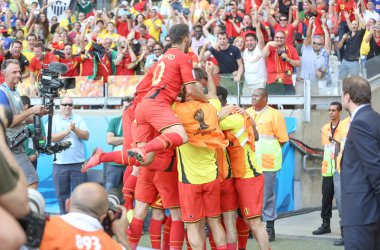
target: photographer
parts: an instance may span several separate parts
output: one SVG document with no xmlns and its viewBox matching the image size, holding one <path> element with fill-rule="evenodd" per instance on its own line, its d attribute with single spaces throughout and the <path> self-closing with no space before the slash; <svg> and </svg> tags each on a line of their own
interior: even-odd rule
<svg viewBox="0 0 380 250">
<path fill-rule="evenodd" d="M 106 191 L 99 184 L 93 183 L 84 183 L 75 188 L 70 198 L 66 200 L 66 206 L 68 214 L 60 216 L 53 216 L 46 223 L 44 234 L 40 250 L 60 249 L 131 249 L 125 234 L 128 222 L 125 208 L 121 206 L 116 206 L 121 213 L 120 219 L 115 219 L 111 225 L 112 231 L 120 245 L 107 234 L 103 230 L 104 221 L 108 216 L 111 220 L 115 217 L 115 213 L 109 210 L 109 205 Z"/>
<path fill-rule="evenodd" d="M 13 116 L 14 116 L 13 121 L 6 130 L 7 139 L 13 138 L 18 132 L 24 128 L 26 124 L 26 120 L 32 118 L 33 115 L 43 115 L 48 113 L 47 109 L 41 105 L 37 105 L 24 111 L 19 93 L 16 90 L 16 85 L 21 81 L 20 67 L 19 62 L 14 59 L 8 59 L 3 62 L 1 69 L 5 82 L 0 87 L 0 103 L 11 109 Z M 36 171 L 25 152 L 23 145 L 22 144 L 12 149 L 13 156 L 17 160 L 18 164 L 22 169 L 26 178 L 26 181 L 29 186 L 33 188 L 37 188 L 38 178 Z"/>
<path fill-rule="evenodd" d="M 293 71 L 293 67 L 300 67 L 300 60 L 296 50 L 293 46 L 289 45 L 285 45 L 286 37 L 284 31 L 276 31 L 274 39 L 275 41 L 268 42 L 263 51 L 263 57 L 266 58 L 267 72 L 267 82 L 266 89 L 268 94 L 287 95 L 295 94 L 295 90 L 293 84 L 292 77 Z"/>
<path fill-rule="evenodd" d="M 0 126 L 1 124 L 0 133 L 0 220 L 2 225 L 7 225 L 0 227 L 0 243 L 1 241 L 0 249 L 19 249 L 21 245 L 26 242 L 26 238 L 25 234 L 16 220 L 16 218 L 20 218 L 29 213 L 27 190 L 27 186 L 23 177 L 22 171 L 11 153 L 6 142 L 6 135 L 4 132 L 6 128 L 12 123 L 11 118 L 8 118 L 5 112 L 5 107 L 0 104 Z"/>
</svg>

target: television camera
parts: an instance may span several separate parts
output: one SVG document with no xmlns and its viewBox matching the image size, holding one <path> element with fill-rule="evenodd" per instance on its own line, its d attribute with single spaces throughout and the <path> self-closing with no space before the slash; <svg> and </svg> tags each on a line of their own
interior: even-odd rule
<svg viewBox="0 0 380 250">
<path fill-rule="evenodd" d="M 40 96 L 42 97 L 43 105 L 49 109 L 48 116 L 48 128 L 46 142 L 42 132 L 41 116 L 34 115 L 34 132 L 27 127 L 25 127 L 16 134 L 10 141 L 10 147 L 11 149 L 15 148 L 28 138 L 32 138 L 34 148 L 40 153 L 49 154 L 53 154 L 61 152 L 67 149 L 71 146 L 71 142 L 59 142 L 53 145 L 51 144 L 52 122 L 54 107 L 54 99 L 59 98 L 59 94 L 60 90 L 75 89 L 75 78 L 61 78 L 60 75 L 64 74 L 69 70 L 66 64 L 55 62 L 51 62 L 47 68 L 42 69 L 42 75 L 38 91 Z"/>
</svg>

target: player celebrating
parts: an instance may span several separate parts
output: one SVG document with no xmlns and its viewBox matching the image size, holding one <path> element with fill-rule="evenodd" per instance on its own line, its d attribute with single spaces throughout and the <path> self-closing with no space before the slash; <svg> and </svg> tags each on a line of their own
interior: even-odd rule
<svg viewBox="0 0 380 250">
<path fill-rule="evenodd" d="M 171 105 L 176 99 L 181 90 L 185 96 L 189 96 L 198 101 L 207 102 L 207 99 L 200 90 L 194 86 L 195 81 L 193 73 L 193 66 L 191 58 L 186 54 L 190 46 L 191 39 L 188 26 L 184 24 L 176 24 L 170 29 L 169 34 L 172 44 L 172 48 L 167 51 L 157 63 L 153 76 L 151 89 L 142 101 L 137 105 L 135 115 L 137 123 L 137 142 L 144 143 L 142 147 L 129 150 L 128 155 L 134 157 L 145 165 L 151 164 L 155 151 L 170 148 L 174 148 L 186 143 L 188 139 L 185 130 L 180 121 L 175 115 L 171 107 Z M 154 131 L 159 131 L 160 135 L 154 138 Z"/>
</svg>

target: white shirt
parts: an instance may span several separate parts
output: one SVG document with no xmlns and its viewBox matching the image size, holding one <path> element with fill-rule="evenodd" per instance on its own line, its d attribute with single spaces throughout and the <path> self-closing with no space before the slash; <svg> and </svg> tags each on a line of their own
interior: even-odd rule
<svg viewBox="0 0 380 250">
<path fill-rule="evenodd" d="M 380 16 L 379 13 L 375 12 L 377 11 L 372 11 L 366 10 L 363 14 L 363 18 L 366 24 L 367 22 L 370 18 L 372 18 L 376 21 L 379 21 L 380 20 Z"/>
<path fill-rule="evenodd" d="M 364 107 L 370 105 L 368 104 L 363 104 L 361 105 L 354 109 L 354 110 L 351 115 L 351 119 L 350 122 L 352 122 L 354 118 L 358 111 Z"/>
<path fill-rule="evenodd" d="M 265 60 L 262 55 L 262 51 L 259 47 L 258 44 L 252 52 L 247 49 L 243 52 L 242 57 L 244 62 L 245 72 L 244 71 L 245 82 L 249 85 L 256 84 L 265 83 L 267 79 L 267 75 L 266 66 Z"/>
</svg>

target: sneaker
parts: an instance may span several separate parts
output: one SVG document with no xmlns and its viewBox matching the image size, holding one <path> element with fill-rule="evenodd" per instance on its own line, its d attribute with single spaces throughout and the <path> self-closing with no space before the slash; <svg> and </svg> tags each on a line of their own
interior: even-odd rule
<svg viewBox="0 0 380 250">
<path fill-rule="evenodd" d="M 128 155 L 129 157 L 133 157 L 139 161 L 140 162 L 145 162 L 146 160 L 146 154 L 144 150 L 145 149 L 139 148 L 136 148 L 128 150 Z"/>
<path fill-rule="evenodd" d="M 87 160 L 85 162 L 82 166 L 81 172 L 84 173 L 89 169 L 94 167 L 100 164 L 99 160 L 100 156 L 103 152 L 104 151 L 100 148 L 95 148 L 92 153 L 92 156 Z"/>
</svg>

